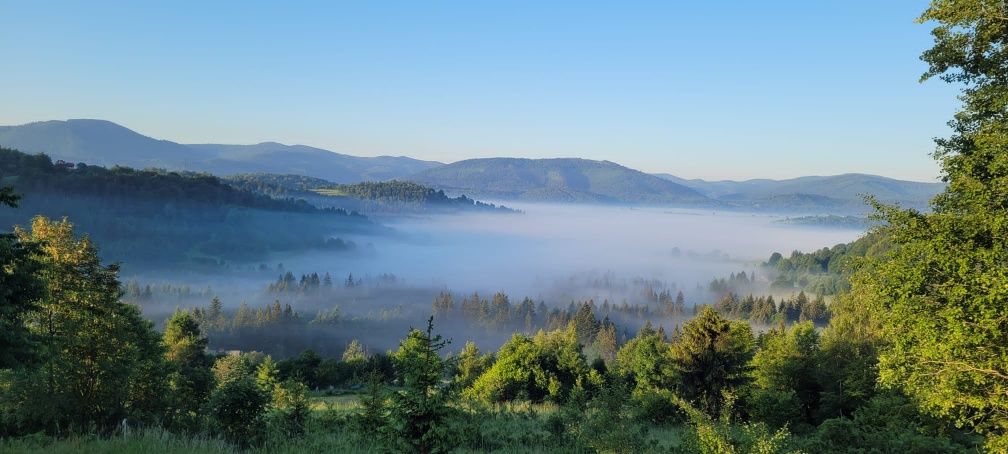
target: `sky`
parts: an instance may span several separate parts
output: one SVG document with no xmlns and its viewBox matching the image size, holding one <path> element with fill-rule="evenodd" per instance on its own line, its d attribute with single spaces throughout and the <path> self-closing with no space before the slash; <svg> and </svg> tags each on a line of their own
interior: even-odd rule
<svg viewBox="0 0 1008 454">
<path fill-rule="evenodd" d="M 688 178 L 721 179 L 775 178 L 860 172 L 932 182 L 938 174 L 932 138 L 948 134 L 947 123 L 958 105 L 956 88 L 938 80 L 918 83 L 925 66 L 918 57 L 931 43 L 930 26 L 913 22 L 928 2 L 903 0 L 659 2 L 532 1 L 186 2 L 37 2 L 0 0 L 0 125 L 69 118 L 95 118 L 113 121 L 149 136 L 185 143 L 299 143 L 359 156 L 402 155 L 445 162 L 482 157 L 576 157 L 612 161 L 648 172 L 665 172 Z"/>
</svg>

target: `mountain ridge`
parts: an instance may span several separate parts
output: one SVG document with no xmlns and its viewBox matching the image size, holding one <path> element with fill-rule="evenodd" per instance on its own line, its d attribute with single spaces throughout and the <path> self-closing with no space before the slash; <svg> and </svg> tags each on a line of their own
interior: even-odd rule
<svg viewBox="0 0 1008 454">
<path fill-rule="evenodd" d="M 111 121 L 90 119 L 40 121 L 14 126 L 0 126 L 0 145 L 31 152 L 43 152 L 55 159 L 101 165 L 207 172 L 222 176 L 259 173 L 303 175 L 342 184 L 350 184 L 368 181 L 409 180 L 454 193 L 487 199 L 573 203 L 611 203 L 698 206 L 733 209 L 837 212 L 862 212 L 866 210 L 861 194 L 874 194 L 880 201 L 925 209 L 929 200 L 945 187 L 942 183 L 908 181 L 862 173 L 801 177 L 779 180 L 759 178 L 739 181 L 687 179 L 668 174 L 650 174 L 606 160 L 601 161 L 578 158 L 474 158 L 446 164 L 403 156 L 360 157 L 306 145 L 268 141 L 252 144 L 185 144 L 149 137 Z"/>
<path fill-rule="evenodd" d="M 221 175 L 262 172 L 302 174 L 342 183 L 401 177 L 432 167 L 443 165 L 439 162 L 392 156 L 359 157 L 305 145 L 287 145 L 277 142 L 265 142 L 247 145 L 213 144 L 185 144 L 149 137 L 111 121 L 91 119 L 71 119 L 42 121 L 13 126 L 0 126 L 0 145 L 18 149 L 30 153 L 43 152 L 55 159 L 109 166 L 118 165 L 139 168 L 157 167 L 172 170 L 202 171 Z"/>
</svg>

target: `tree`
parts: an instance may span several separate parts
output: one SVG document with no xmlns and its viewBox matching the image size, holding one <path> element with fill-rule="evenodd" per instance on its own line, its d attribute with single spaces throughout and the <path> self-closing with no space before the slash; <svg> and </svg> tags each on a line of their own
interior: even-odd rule
<svg viewBox="0 0 1008 454">
<path fill-rule="evenodd" d="M 450 409 L 447 404 L 450 387 L 446 386 L 442 383 L 445 373 L 445 364 L 439 353 L 449 343 L 439 335 L 433 334 L 433 317 L 429 317 L 426 331 L 412 329 L 400 343 L 400 347 L 394 354 L 395 367 L 403 388 L 393 394 L 389 417 L 390 427 L 401 448 L 413 452 L 426 453 L 447 451 L 445 432 L 446 424 Z"/>
<path fill-rule="evenodd" d="M 239 446 L 245 448 L 259 443 L 264 435 L 265 423 L 264 417 L 270 396 L 261 389 L 252 378 L 248 376 L 222 382 L 213 392 L 206 407 L 212 430 L 226 440 Z"/>
<path fill-rule="evenodd" d="M 24 399 L 22 410 L 26 423 L 57 432 L 61 427 L 82 430 L 92 427 L 106 430 L 120 423 L 125 418 L 148 423 L 164 399 L 164 352 L 151 323 L 143 318 L 138 308 L 118 301 L 121 294 L 117 265 L 102 265 L 96 249 L 87 237 L 77 239 L 69 220 L 54 222 L 41 216 L 32 220 L 30 231 L 17 229 L 18 240 L 40 244 L 34 256 L 41 266 L 38 275 L 44 284 L 43 296 L 31 317 L 31 326 L 40 343 L 40 361 L 20 383 Z"/>
<path fill-rule="evenodd" d="M 818 380 L 820 353 L 820 336 L 811 322 L 804 322 L 788 328 L 773 329 L 760 337 L 760 346 L 752 360 L 753 389 L 749 402 L 749 411 L 758 419 L 776 427 L 801 423 L 814 423 L 817 416 L 821 390 Z"/>
<path fill-rule="evenodd" d="M 357 340 L 353 339 L 344 352 L 342 356 L 342 361 L 349 363 L 363 363 L 367 357 L 364 349 L 361 343 Z"/>
<path fill-rule="evenodd" d="M 454 303 L 452 294 L 449 292 L 441 292 L 434 300 L 432 307 L 434 315 L 443 319 L 450 316 L 454 309 Z"/>
<path fill-rule="evenodd" d="M 572 324 L 565 330 L 538 333 L 533 337 L 516 334 L 501 347 L 494 362 L 473 384 L 466 394 L 491 402 L 500 402 L 523 399 L 539 402 L 547 399 L 559 403 L 565 403 L 574 391 L 589 392 L 601 385 L 602 378 L 598 372 L 589 368 L 576 337 L 575 330 Z"/>
<path fill-rule="evenodd" d="M 206 316 L 207 325 L 203 328 L 209 331 L 220 331 L 226 329 L 226 323 L 223 311 L 223 305 L 220 299 L 215 295 L 211 301 L 209 310 Z"/>
<path fill-rule="evenodd" d="M 686 323 L 683 327 L 681 337 L 671 345 L 675 367 L 681 379 L 681 389 L 683 397 L 711 415 L 716 415 L 722 410 L 725 393 L 733 391 L 748 381 L 748 363 L 753 354 L 754 340 L 749 326 L 741 322 L 731 322 L 721 317 L 711 307 L 705 307 L 698 316 Z"/>
<path fill-rule="evenodd" d="M 5 233 L 0 235 L 0 369 L 4 369 L 22 366 L 35 359 L 36 340 L 26 324 L 29 315 L 37 306 L 37 301 L 42 296 L 43 284 L 37 277 L 40 265 L 34 257 L 37 248 L 36 244 L 23 241 L 13 234 Z M 10 187 L 0 187 L 0 205 L 6 205 L 13 208 L 17 206 L 17 198 Z"/>
<path fill-rule="evenodd" d="M 633 391 L 639 393 L 675 388 L 678 382 L 673 360 L 671 346 L 662 339 L 660 335 L 653 331 L 649 332 L 641 332 L 627 342 L 617 353 L 615 370 L 628 381 Z"/>
<path fill-rule="evenodd" d="M 988 434 L 988 448 L 994 451 L 1008 450 L 1008 340 L 1008 142 L 1008 14 L 1002 0 L 941 0 L 932 2 L 918 20 L 933 23 L 934 46 L 921 56 L 930 67 L 921 80 L 937 77 L 963 86 L 961 109 L 950 123 L 952 136 L 937 140 L 936 159 L 940 162 L 946 189 L 933 200 L 930 214 L 875 203 L 879 216 L 888 223 L 878 230 L 890 238 L 894 246 L 885 257 L 862 269 L 855 285 L 873 293 L 881 306 L 885 334 L 889 344 L 879 354 L 879 379 L 883 385 L 904 391 L 931 414 L 950 418 L 958 424 Z"/>
<path fill-rule="evenodd" d="M 311 412 L 310 404 L 308 398 L 308 389 L 304 384 L 292 379 L 289 379 L 274 385 L 271 394 L 271 402 L 269 408 L 269 421 L 276 430 L 287 437 L 296 437 L 304 434 Z"/>
<path fill-rule="evenodd" d="M 455 384 L 460 389 L 464 389 L 470 387 L 480 375 L 482 375 L 493 363 L 492 355 L 482 354 L 474 342 L 469 341 L 465 344 L 456 361 L 453 375 Z"/>
<path fill-rule="evenodd" d="M 218 387 L 227 382 L 240 380 L 246 378 L 253 379 L 257 365 L 253 364 L 249 354 L 229 354 L 217 358 L 212 367 L 212 372 Z"/>
<path fill-rule="evenodd" d="M 279 372 L 278 366 L 271 356 L 267 355 L 256 369 L 255 379 L 258 386 L 266 393 L 272 393 L 277 386 L 280 385 Z"/>
<path fill-rule="evenodd" d="M 166 350 L 166 357 L 171 369 L 168 379 L 169 388 L 171 393 L 167 425 L 185 430 L 194 430 L 198 428 L 200 409 L 205 403 L 214 385 L 214 379 L 211 370 L 211 360 L 205 351 L 209 340 L 202 334 L 199 325 L 189 311 L 177 311 L 168 320 L 163 337 Z"/>
</svg>

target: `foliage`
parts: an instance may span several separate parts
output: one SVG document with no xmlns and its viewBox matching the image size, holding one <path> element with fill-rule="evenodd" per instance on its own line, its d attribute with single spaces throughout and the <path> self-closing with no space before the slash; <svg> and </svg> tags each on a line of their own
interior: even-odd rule
<svg viewBox="0 0 1008 454">
<path fill-rule="evenodd" d="M 421 453 L 444 452 L 449 449 L 446 428 L 450 412 L 448 405 L 451 387 L 442 382 L 446 372 L 446 366 L 439 353 L 448 343 L 439 335 L 433 334 L 433 316 L 428 319 L 428 325 L 425 331 L 412 329 L 393 356 L 397 374 L 403 389 L 393 393 L 390 406 L 388 425 L 391 434 L 396 437 L 396 443 L 401 449 Z"/>
<path fill-rule="evenodd" d="M 296 437 L 304 435 L 310 418 L 310 407 L 308 399 L 308 390 L 305 384 L 289 379 L 274 385 L 271 391 L 271 401 L 267 418 L 273 429 L 286 437 Z"/>
<path fill-rule="evenodd" d="M 241 377 L 221 382 L 211 395 L 206 410 L 209 420 L 211 430 L 226 440 L 240 447 L 246 447 L 259 444 L 263 439 L 266 427 L 265 418 L 265 412 L 269 403 L 270 396 L 259 387 L 251 377 Z"/>
<path fill-rule="evenodd" d="M 947 189 L 933 200 L 931 214 L 876 204 L 879 216 L 888 224 L 878 230 L 889 237 L 894 247 L 885 257 L 876 261 L 854 281 L 856 288 L 872 294 L 879 306 L 886 342 L 879 356 L 879 379 L 883 385 L 904 391 L 931 414 L 946 417 L 967 428 L 988 434 L 988 448 L 996 451 L 1008 449 L 1008 337 L 1008 209 L 1008 120 L 1004 119 L 1008 106 L 1008 24 L 1004 2 L 993 0 L 945 0 L 933 2 L 920 18 L 921 22 L 934 21 L 934 46 L 921 57 L 930 66 L 923 79 L 938 76 L 946 81 L 963 84 L 962 107 L 951 122 L 952 136 L 937 140 L 937 157 Z"/>
<path fill-rule="evenodd" d="M 489 354 L 482 354 L 474 342 L 469 341 L 465 344 L 454 363 L 454 370 L 451 374 L 458 389 L 465 389 L 471 386 L 494 362 L 494 357 Z"/>
<path fill-rule="evenodd" d="M 197 322 L 189 311 L 178 311 L 169 318 L 163 335 L 170 372 L 168 378 L 168 386 L 170 393 L 170 402 L 166 422 L 166 427 L 192 431 L 198 429 L 200 411 L 214 386 L 214 378 L 211 372 L 211 359 L 206 353 L 207 339 L 201 332 Z"/>
<path fill-rule="evenodd" d="M 772 330 L 760 337 L 760 345 L 752 361 L 752 371 L 753 383 L 748 410 L 753 417 L 774 427 L 794 426 L 803 423 L 807 424 L 814 423 L 818 412 L 821 390 L 819 383 L 820 355 L 820 337 L 814 326 L 808 321 L 786 329 L 780 328 Z"/>
<path fill-rule="evenodd" d="M 554 402 L 565 402 L 573 390 L 590 391 L 602 381 L 597 371 L 590 369 L 576 339 L 575 330 L 572 326 L 563 331 L 539 332 L 533 337 L 516 334 L 501 347 L 492 366 L 475 381 L 464 394 L 491 402 L 501 402 L 515 400 L 528 400 L 539 402 L 548 399 Z"/>
<path fill-rule="evenodd" d="M 716 415 L 723 409 L 723 399 L 726 393 L 732 393 L 748 381 L 748 363 L 752 356 L 755 345 L 751 330 L 747 324 L 725 320 L 710 308 L 706 306 L 698 316 L 686 323 L 683 327 L 681 336 L 672 345 L 672 353 L 676 370 L 681 382 L 681 395 L 687 400 L 709 414 Z"/>
<path fill-rule="evenodd" d="M 37 214 L 55 217 L 70 216 L 80 230 L 87 233 L 102 245 L 104 254 L 137 266 L 174 268 L 181 265 L 217 268 L 234 261 L 258 259 L 271 252 L 304 250 L 313 248 L 352 249 L 352 244 L 331 239 L 333 232 L 371 228 L 364 218 L 333 210 L 320 210 L 302 201 L 278 200 L 233 188 L 212 175 L 114 167 L 109 169 L 91 165 L 54 162 L 46 155 L 31 155 L 0 147 L 0 181 L 10 181 L 16 190 L 25 194 L 19 208 L 0 211 L 0 223 L 25 225 Z"/>
<path fill-rule="evenodd" d="M 43 284 L 37 277 L 39 265 L 34 256 L 37 245 L 23 241 L 12 233 L 1 233 L 0 238 L 0 369 L 6 369 L 25 365 L 34 359 L 35 339 L 25 323 L 31 311 L 35 309 L 37 300 L 41 295 Z M 10 187 L 2 186 L 0 190 L 0 204 L 15 208 L 19 199 Z"/>
<path fill-rule="evenodd" d="M 64 430 L 109 430 L 125 418 L 138 424 L 149 423 L 160 413 L 166 389 L 164 355 L 160 340 L 151 323 L 142 317 L 138 308 L 121 302 L 117 265 L 102 266 L 96 249 L 87 237 L 78 240 L 69 221 L 54 222 L 42 217 L 35 217 L 30 231 L 18 229 L 19 240 L 41 244 L 35 256 L 41 266 L 38 276 L 44 283 L 44 294 L 31 316 L 29 325 L 39 340 L 39 363 L 21 373 L 15 387 L 20 403 L 20 417 L 25 427 L 58 432 Z"/>
</svg>

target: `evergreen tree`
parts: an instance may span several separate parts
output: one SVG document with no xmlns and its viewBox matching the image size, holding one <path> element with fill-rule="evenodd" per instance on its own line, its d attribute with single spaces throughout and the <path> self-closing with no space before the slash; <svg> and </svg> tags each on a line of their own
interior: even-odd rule
<svg viewBox="0 0 1008 454">
<path fill-rule="evenodd" d="M 693 403 L 711 415 L 717 415 L 721 411 L 726 392 L 732 392 L 748 381 L 748 363 L 753 354 L 755 345 L 750 328 L 747 324 L 739 322 L 731 322 L 721 317 L 710 307 L 705 307 L 698 316 L 684 324 L 680 338 L 671 345 L 676 368 L 681 379 L 682 397 Z"/>
<path fill-rule="evenodd" d="M 390 428 L 402 450 L 420 453 L 443 452 L 450 450 L 445 436 L 446 420 L 449 415 L 448 399 L 449 387 L 442 383 L 445 373 L 445 364 L 439 353 L 449 343 L 433 333 L 433 317 L 429 317 L 426 331 L 412 329 L 394 354 L 395 367 L 403 388 L 393 394 L 392 403 L 390 410 Z"/>
<path fill-rule="evenodd" d="M 188 311 L 177 311 L 168 320 L 163 337 L 166 350 L 165 354 L 171 371 L 168 377 L 168 384 L 171 394 L 169 410 L 166 423 L 170 427 L 185 430 L 194 430 L 198 428 L 200 409 L 207 399 L 213 387 L 213 376 L 211 372 L 211 360 L 206 351 L 208 340 L 201 332 L 199 325 Z"/>
<path fill-rule="evenodd" d="M 36 340 L 26 324 L 30 313 L 37 308 L 38 300 L 42 296 L 43 284 L 38 278 L 40 265 L 36 259 L 37 245 L 23 240 L 10 233 L 0 234 L 0 370 L 26 365 L 35 358 Z M 14 195 L 10 187 L 0 187 L 0 204 L 13 208 L 17 206 L 18 197 Z"/>
</svg>

